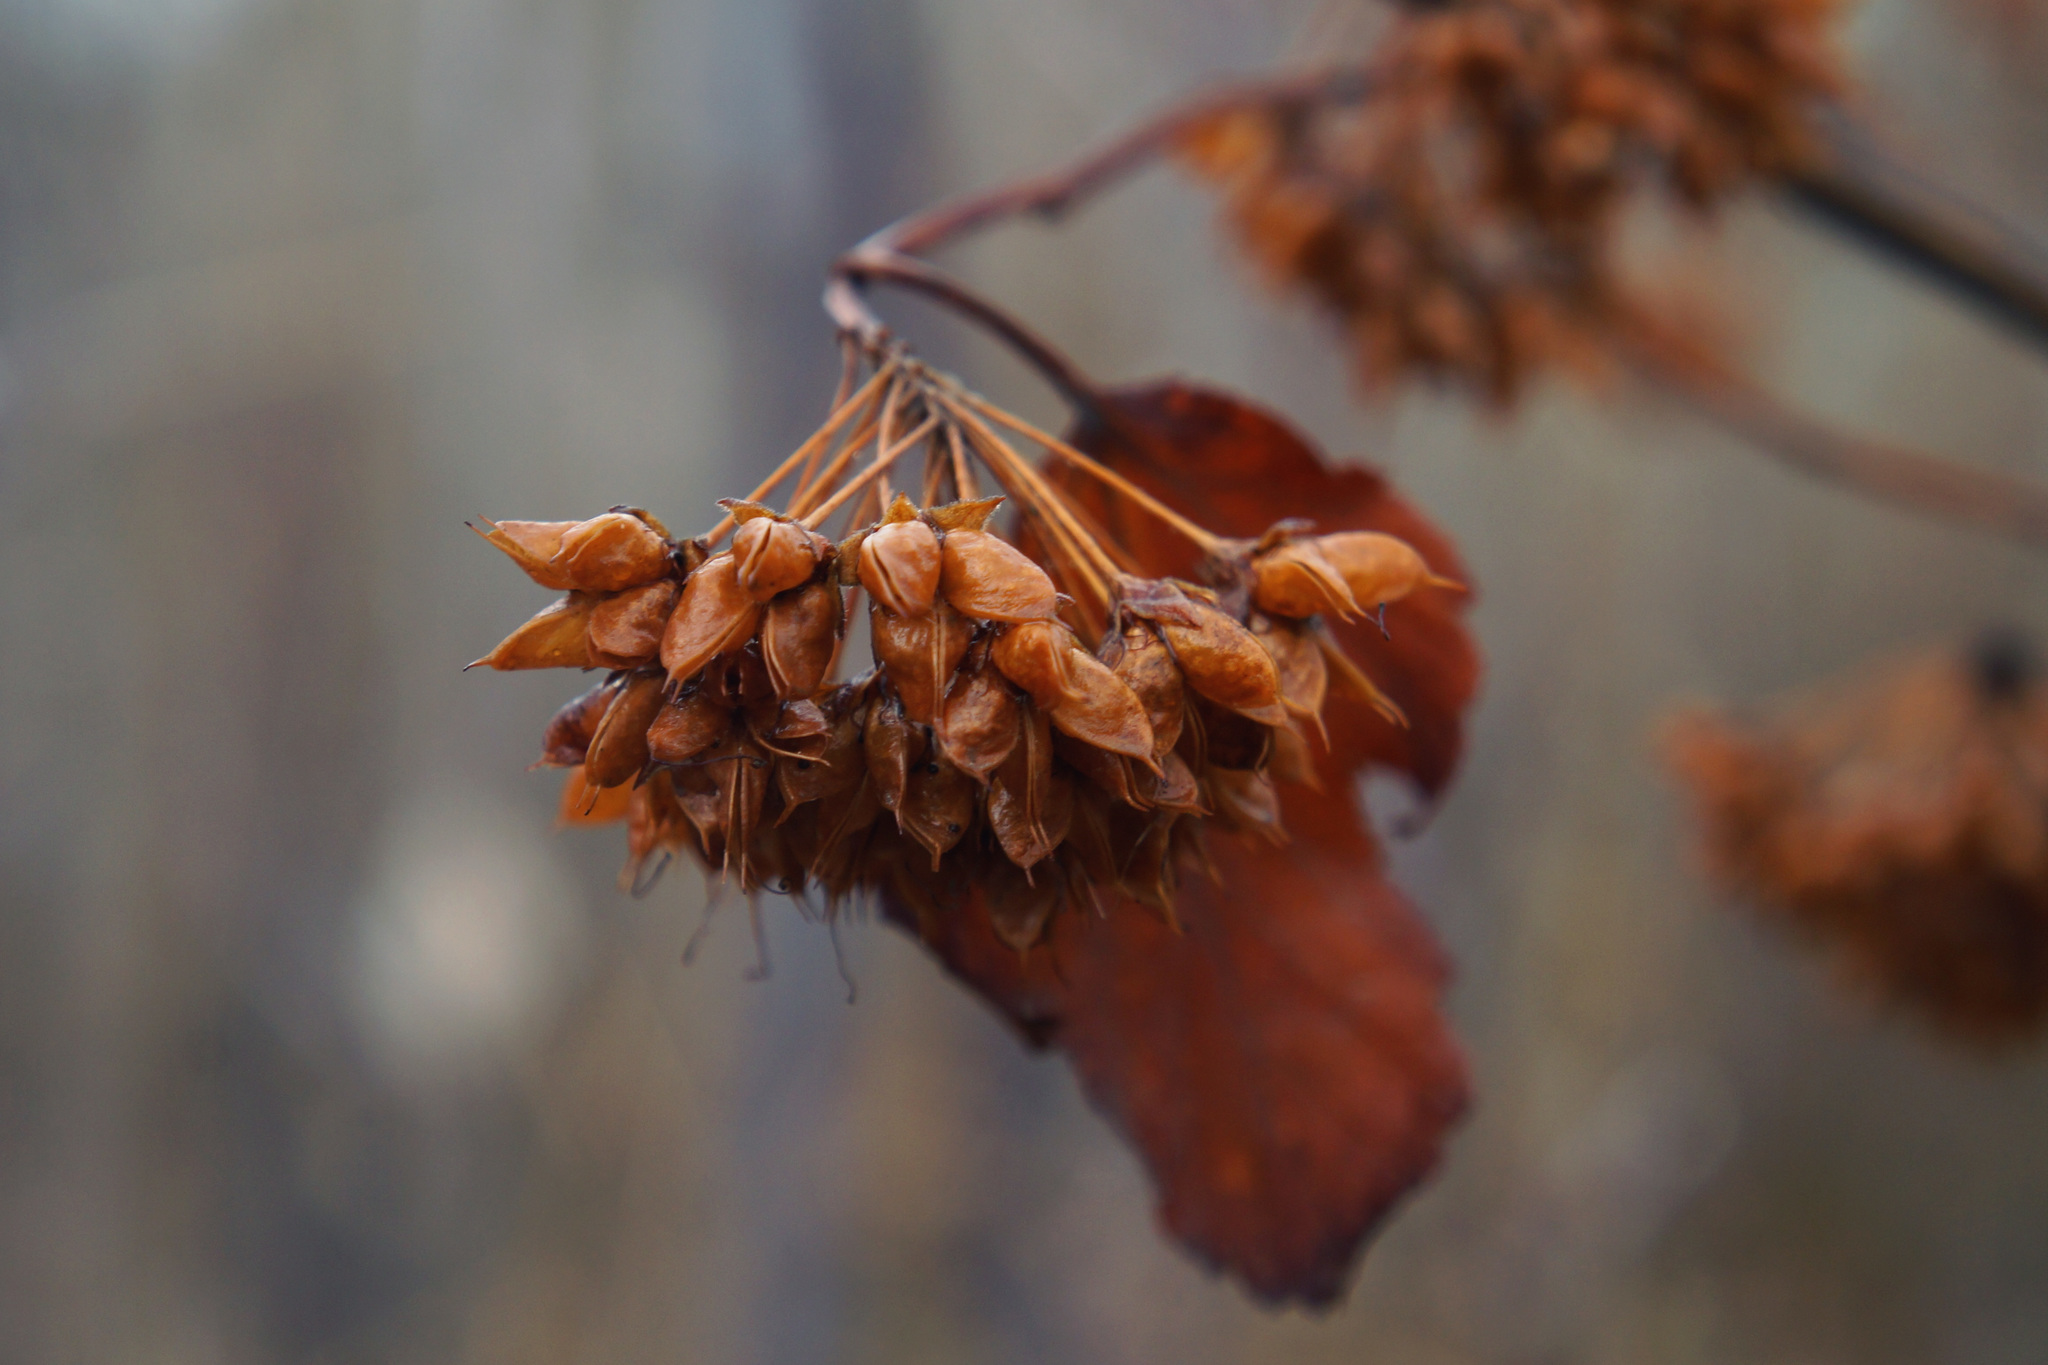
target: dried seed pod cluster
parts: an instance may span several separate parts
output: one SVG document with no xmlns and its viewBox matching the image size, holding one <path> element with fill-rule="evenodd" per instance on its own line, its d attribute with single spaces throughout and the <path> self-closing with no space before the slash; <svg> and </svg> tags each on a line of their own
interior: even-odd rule
<svg viewBox="0 0 2048 1365">
<path fill-rule="evenodd" d="M 834 544 L 802 521 L 755 502 L 726 502 L 736 528 L 726 550 L 699 540 L 675 544 L 647 514 L 622 508 L 585 523 L 495 523 L 485 535 L 539 583 L 569 592 L 478 662 L 499 668 L 606 668 L 606 679 L 562 708 L 545 729 L 540 764 L 570 768 L 562 812 L 569 823 L 627 820 L 626 885 L 644 885 L 672 853 L 686 850 L 751 892 L 815 893 L 829 912 L 861 890 L 885 891 L 926 918 L 979 899 L 1004 941 L 1027 950 L 1062 906 L 1094 904 L 1097 890 L 1124 894 L 1171 919 L 1175 882 L 1210 825 L 1281 841 L 1274 777 L 1314 780 L 1308 758 L 1335 668 L 1363 680 L 1321 629 L 1320 618 L 1364 615 L 1425 586 L 1448 587 L 1404 541 L 1362 531 L 1317 537 L 1289 522 L 1219 563 L 1214 585 L 1120 575 L 1109 584 L 1100 620 L 1082 614 L 1045 569 L 988 526 L 1001 498 L 967 499 L 921 509 L 899 493 L 879 519 Z M 874 667 L 850 681 L 834 681 L 854 591 L 865 594 Z"/>
<path fill-rule="evenodd" d="M 1695 797 L 1709 863 L 1720 879 L 1824 945 L 1856 985 L 1923 1012 L 1939 1026 L 1969 1041 L 1996 1043 L 2036 1032 L 2048 1022 L 2048 693 L 2018 642 L 2003 636 L 1982 642 L 1971 658 L 1945 651 L 1827 688 L 1762 719 L 1740 720 L 1705 710 L 1679 717 L 1667 738 L 1668 760 Z"/>
<path fill-rule="evenodd" d="M 1462 379 L 1505 402 L 1540 363 L 1593 356 L 1616 294 L 1611 248 L 1626 193 L 1656 173 L 1682 203 L 1704 209 L 1755 177 L 1789 170 L 1810 155 L 1809 105 L 1841 85 L 1827 34 L 1832 0 L 1471 0 L 1405 10 L 1368 64 L 1361 87 L 1221 113 L 1198 126 L 1181 145 L 1187 163 L 1221 187 L 1236 234 L 1275 283 L 1301 287 L 1342 320 L 1364 378 L 1378 384 L 1411 373 Z"/>
</svg>

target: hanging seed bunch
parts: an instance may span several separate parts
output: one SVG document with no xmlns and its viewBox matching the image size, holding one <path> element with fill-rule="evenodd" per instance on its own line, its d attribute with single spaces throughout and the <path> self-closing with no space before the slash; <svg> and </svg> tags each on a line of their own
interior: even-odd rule
<svg viewBox="0 0 2048 1365">
<path fill-rule="evenodd" d="M 828 915 L 864 891 L 891 894 L 924 918 L 962 912 L 973 891 L 1006 942 L 1028 950 L 1062 908 L 1097 905 L 1097 891 L 1124 893 L 1171 919 L 1175 883 L 1211 828 L 1282 840 L 1274 777 L 1312 778 L 1309 757 L 1333 680 L 1397 725 L 1402 717 L 1324 631 L 1324 621 L 1377 614 L 1416 590 L 1453 588 L 1400 539 L 1364 531 L 1316 537 L 1307 523 L 1285 522 L 1253 544 L 1212 536 L 1073 449 L 905 358 L 878 358 L 876 373 L 748 499 L 724 501 L 728 516 L 707 535 L 678 542 L 647 512 L 624 507 L 578 523 L 486 522 L 477 529 L 540 585 L 567 593 L 477 662 L 492 667 L 601 669 L 605 676 L 548 722 L 539 763 L 569 769 L 562 814 L 571 824 L 626 820 L 630 853 L 621 883 L 644 889 L 673 853 L 692 855 L 748 892 L 774 891 L 817 900 Z M 1213 570 L 1204 584 L 1138 577 L 1012 442 L 1020 438 L 1106 482 L 1201 545 Z M 1041 564 L 993 528 L 993 513 L 1012 500 L 1044 551 Z M 843 658 L 848 630 L 864 603 L 872 661 L 856 672 Z M 921 498 L 890 490 L 888 475 L 910 451 L 922 452 Z M 764 500 L 793 477 L 786 507 Z M 834 539 L 823 528 L 843 510 L 848 523 Z M 980 496 L 984 474 L 1005 494 Z"/>
<path fill-rule="evenodd" d="M 1766 719 L 1746 722 L 1708 711 L 1675 721 L 1668 742 L 1669 761 L 1695 797 L 1709 864 L 1722 881 L 1824 945 L 1856 984 L 1922 1012 L 1947 1031 L 1972 1041 L 1995 1043 L 2037 1032 L 2048 1020 L 2048 692 L 2022 642 L 2004 635 L 1982 641 L 1973 653 L 1941 652 L 1825 690 Z"/>
<path fill-rule="evenodd" d="M 1553 359 L 1595 364 L 1615 292 L 1613 240 L 1629 190 L 1654 179 L 1692 209 L 1707 209 L 1750 180 L 1796 167 L 1813 154 L 1807 123 L 1812 102 L 1840 85 L 1827 34 L 1833 0 L 1472 0 L 1405 10 L 1366 66 L 1358 88 L 1233 109 L 1198 124 L 1180 146 L 1186 163 L 1221 188 L 1234 233 L 1275 284 L 1303 289 L 1341 321 L 1363 379 L 1377 385 L 1414 373 L 1469 382 L 1500 402 L 1510 401 L 1530 372 Z"/>
</svg>

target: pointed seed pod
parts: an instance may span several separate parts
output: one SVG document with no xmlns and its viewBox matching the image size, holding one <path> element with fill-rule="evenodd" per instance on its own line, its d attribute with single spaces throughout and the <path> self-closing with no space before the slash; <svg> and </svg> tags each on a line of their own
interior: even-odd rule
<svg viewBox="0 0 2048 1365">
<path fill-rule="evenodd" d="M 737 561 L 739 583 L 756 602 L 766 602 L 780 593 L 801 586 L 812 577 L 831 544 L 797 523 L 771 515 L 756 515 L 743 520 L 733 536 L 731 551 Z"/>
<path fill-rule="evenodd" d="M 870 629 L 874 656 L 901 700 L 905 717 L 917 724 L 936 723 L 940 704 L 965 654 L 974 624 L 940 598 L 924 616 L 902 617 L 876 602 L 870 608 Z"/>
<path fill-rule="evenodd" d="M 1004 677 L 1024 690 L 1041 709 L 1049 709 L 1076 695 L 1068 657 L 1079 645 L 1069 628 L 1058 622 L 1034 621 L 1012 625 L 995 638 L 990 657 Z"/>
<path fill-rule="evenodd" d="M 1325 613 L 1347 621 L 1362 611 L 1340 570 L 1326 559 L 1314 539 L 1290 541 L 1252 559 L 1253 600 L 1263 611 L 1298 619 Z"/>
<path fill-rule="evenodd" d="M 973 779 L 934 753 L 911 765 L 904 793 L 896 813 L 899 827 L 931 854 L 931 871 L 938 872 L 942 856 L 958 844 L 972 821 L 978 789 Z"/>
<path fill-rule="evenodd" d="M 614 679 L 598 685 L 564 705 L 549 721 L 544 731 L 542 755 L 535 766 L 569 767 L 582 765 L 597 726 L 623 682 Z"/>
<path fill-rule="evenodd" d="M 565 571 L 550 567 L 549 561 L 559 552 L 564 535 L 580 523 L 574 522 L 493 521 L 479 517 L 486 530 L 467 522 L 471 529 L 512 558 L 516 565 L 541 587 L 565 592 L 575 586 Z"/>
<path fill-rule="evenodd" d="M 990 781 L 985 801 L 989 822 L 1006 856 L 1020 868 L 1030 868 L 1050 856 L 1064 839 L 1073 814 L 1072 788 L 1053 772 L 1050 722 L 1042 711 L 1028 707 L 1022 718 L 1022 739 Z"/>
<path fill-rule="evenodd" d="M 1328 687 L 1328 664 L 1322 645 L 1310 631 L 1298 622 L 1255 614 L 1248 627 L 1275 663 L 1282 703 L 1294 715 L 1313 721 L 1320 731 Z"/>
<path fill-rule="evenodd" d="M 831 718 L 829 732 L 814 756 L 782 760 L 778 765 L 778 787 L 786 807 L 792 808 L 811 802 L 847 796 L 862 783 L 866 769 L 860 715 L 848 706 Z"/>
<path fill-rule="evenodd" d="M 739 648 L 753 635 L 763 612 L 738 583 L 737 564 L 728 552 L 705 561 L 686 581 L 680 602 L 670 618 L 661 644 L 660 659 L 674 683 L 686 683 L 721 653 Z"/>
<path fill-rule="evenodd" d="M 1064 891 L 1056 877 L 1028 878 L 1017 869 L 998 867 L 983 886 L 984 898 L 996 937 L 1020 954 L 1026 953 L 1042 939 L 1063 898 Z"/>
<path fill-rule="evenodd" d="M 905 718 L 899 701 L 892 695 L 884 695 L 871 704 L 863 728 L 864 754 L 869 773 L 882 806 L 893 812 L 899 809 L 906 783 L 913 742 L 923 737 Z"/>
<path fill-rule="evenodd" d="M 761 630 L 762 657 L 776 696 L 786 699 L 807 697 L 816 692 L 826 679 L 838 647 L 842 623 L 842 598 L 836 582 L 818 580 L 779 595 L 769 603 Z"/>
<path fill-rule="evenodd" d="M 939 587 L 943 559 L 938 540 L 930 526 L 917 519 L 906 498 L 899 494 L 883 525 L 865 535 L 858 548 L 859 580 L 877 602 L 899 616 L 916 617 L 929 611 Z"/>
<path fill-rule="evenodd" d="M 1185 685 L 1180 669 L 1155 629 L 1143 621 L 1130 620 L 1119 633 L 1105 638 L 1105 660 L 1117 677 L 1140 699 L 1153 732 L 1153 758 L 1160 758 L 1173 750 L 1180 736 L 1185 710 Z"/>
<path fill-rule="evenodd" d="M 1278 670 L 1272 658 L 1246 628 L 1215 605 L 1187 598 L 1194 626 L 1161 619 L 1159 629 L 1192 690 L 1263 724 L 1281 728 L 1291 723 L 1280 699 Z"/>
<path fill-rule="evenodd" d="M 648 730 L 663 704 L 664 681 L 658 672 L 648 671 L 631 676 L 607 710 L 592 737 L 584 767 L 585 779 L 598 787 L 611 787 L 631 781 L 646 765 L 649 759 Z"/>
<path fill-rule="evenodd" d="M 596 601 L 586 593 L 571 593 L 528 620 L 485 656 L 464 667 L 488 666 L 503 671 L 558 667 L 587 668 L 592 666 L 587 639 L 588 623 Z"/>
<path fill-rule="evenodd" d="M 941 749 L 951 763 L 984 784 L 1015 748 L 1020 736 L 1021 714 L 1016 700 L 1000 673 L 984 658 L 972 663 L 950 692 L 945 703 L 939 733 Z"/>
<path fill-rule="evenodd" d="M 722 741 L 732 729 L 734 712 L 706 687 L 665 701 L 650 724 L 647 735 L 649 757 L 654 763 L 679 764 L 690 763 Z"/>
<path fill-rule="evenodd" d="M 984 530 L 949 530 L 942 547 L 941 593 L 957 610 L 973 618 L 1010 622 L 1054 619 L 1058 593 L 1044 570 L 1004 539 Z"/>
<path fill-rule="evenodd" d="M 1357 603 L 1366 608 L 1397 601 L 1424 585 L 1463 590 L 1463 584 L 1433 574 L 1419 552 L 1412 545 L 1393 536 L 1375 532 L 1353 531 L 1321 536 L 1313 542 L 1323 558 L 1340 573 Z"/>
<path fill-rule="evenodd" d="M 591 658 L 595 665 L 613 668 L 627 668 L 650 662 L 656 657 L 668 621 L 681 591 L 680 586 L 674 579 L 665 579 L 627 590 L 599 601 L 592 610 L 588 630 Z"/>
<path fill-rule="evenodd" d="M 1148 766 L 1153 762 L 1154 735 L 1141 700 L 1109 668 L 1075 644 L 1065 660 L 1070 693 L 1049 709 L 1051 722 L 1063 732 L 1099 749 L 1128 757 Z"/>
<path fill-rule="evenodd" d="M 1211 766 L 1204 780 L 1214 804 L 1216 818 L 1227 825 L 1245 832 L 1258 834 L 1277 844 L 1287 843 L 1287 837 L 1281 823 L 1277 794 L 1264 772 Z"/>
<path fill-rule="evenodd" d="M 577 524 L 565 532 L 555 555 L 548 562 L 549 571 L 561 574 L 574 588 L 595 592 L 617 592 L 667 576 L 672 570 L 668 541 L 638 516 L 626 511 L 613 511 Z"/>
</svg>

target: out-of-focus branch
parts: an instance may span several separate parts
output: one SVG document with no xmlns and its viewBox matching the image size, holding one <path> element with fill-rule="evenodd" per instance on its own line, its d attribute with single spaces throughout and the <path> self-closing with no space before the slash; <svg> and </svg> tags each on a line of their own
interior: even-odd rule
<svg viewBox="0 0 2048 1365">
<path fill-rule="evenodd" d="M 1642 376 L 1792 468 L 1882 501 L 1997 534 L 2037 547 L 2048 547 L 2048 485 L 1961 464 L 1915 450 L 1847 435 L 1788 407 L 1678 331 L 1638 312 L 1624 316 L 1618 327 L 1623 355 Z"/>
<path fill-rule="evenodd" d="M 1829 146 L 1821 164 L 1786 177 L 1781 186 L 1789 201 L 1829 226 L 1990 313 L 2037 345 L 2048 346 L 2048 260 L 2035 248 L 1956 201 L 1953 196 L 1910 175 L 1881 153 L 1869 137 L 1838 117 L 1819 121 Z"/>
</svg>

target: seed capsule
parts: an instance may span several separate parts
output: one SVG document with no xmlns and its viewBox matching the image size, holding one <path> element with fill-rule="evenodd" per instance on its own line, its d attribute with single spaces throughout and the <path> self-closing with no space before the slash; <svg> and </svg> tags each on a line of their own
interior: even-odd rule
<svg viewBox="0 0 2048 1365">
<path fill-rule="evenodd" d="M 1051 855 L 1065 838 L 1072 817 L 1073 803 L 1071 786 L 1053 772 L 1050 723 L 1042 711 L 1030 707 L 1023 718 L 1022 740 L 992 778 L 987 791 L 987 811 L 990 825 L 1008 859 L 1019 867 L 1029 869 Z"/>
<path fill-rule="evenodd" d="M 660 659 L 674 683 L 685 683 L 721 653 L 739 648 L 753 635 L 764 611 L 738 584 L 737 565 L 729 552 L 712 557 L 691 574 L 684 587 L 680 603 L 669 620 L 661 645 Z"/>
<path fill-rule="evenodd" d="M 786 807 L 794 808 L 805 803 L 848 796 L 865 778 L 865 758 L 860 716 L 855 707 L 834 702 L 828 735 L 814 755 L 779 761 L 777 771 L 778 787 Z"/>
<path fill-rule="evenodd" d="M 706 687 L 664 702 L 649 726 L 647 740 L 650 760 L 663 764 L 686 764 L 697 758 L 725 738 L 732 728 L 734 712 Z"/>
<path fill-rule="evenodd" d="M 691 827 L 667 773 L 656 773 L 646 782 L 632 788 L 627 810 L 628 857 L 619 877 L 620 890 L 642 895 L 654 885 L 667 861 L 667 853 L 683 846 L 691 836 Z M 658 853 L 663 855 L 649 871 L 646 864 Z"/>
<path fill-rule="evenodd" d="M 921 616 L 929 611 L 939 588 L 942 560 L 938 539 L 930 527 L 917 518 L 906 497 L 899 494 L 883 525 L 863 537 L 858 548 L 859 580 L 876 602 L 898 615 L 906 617 Z"/>
<path fill-rule="evenodd" d="M 638 515 L 620 509 L 571 526 L 562 536 L 559 549 L 548 562 L 549 571 L 560 574 L 572 587 L 591 592 L 615 592 L 652 582 L 672 572 L 668 541 Z"/>
<path fill-rule="evenodd" d="M 1143 706 L 1153 733 L 1153 758 L 1162 758 L 1175 747 L 1182 729 L 1185 707 L 1185 689 L 1182 674 L 1172 655 L 1154 628 L 1141 620 L 1128 621 L 1121 632 L 1106 636 L 1104 660 L 1116 675 L 1136 695 Z"/>
<path fill-rule="evenodd" d="M 1326 613 L 1347 621 L 1362 611 L 1340 570 L 1325 557 L 1314 539 L 1288 542 L 1253 558 L 1253 600 L 1263 611 L 1298 619 Z"/>
<path fill-rule="evenodd" d="M 841 637 L 842 603 L 837 583 L 821 580 L 778 595 L 769 603 L 761 630 L 762 655 L 774 693 L 785 700 L 814 695 L 827 678 Z"/>
<path fill-rule="evenodd" d="M 1429 585 L 1464 590 L 1461 583 L 1433 574 L 1419 552 L 1408 543 L 1393 536 L 1375 532 L 1353 531 L 1319 537 L 1313 542 L 1324 559 L 1340 573 L 1356 602 L 1367 607 L 1399 601 L 1420 586 Z"/>
<path fill-rule="evenodd" d="M 874 655 L 900 698 L 905 716 L 917 724 L 935 723 L 943 696 L 966 652 L 974 624 L 941 599 L 924 616 L 901 617 L 876 602 L 870 609 L 870 628 Z"/>
<path fill-rule="evenodd" d="M 570 767 L 583 764 L 592 737 L 600 720 L 623 683 L 615 680 L 600 684 L 569 702 L 551 718 L 543 734 L 543 752 L 536 766 Z"/>
<path fill-rule="evenodd" d="M 566 591 L 575 586 L 565 570 L 551 567 L 550 562 L 560 550 L 564 534 L 581 523 L 572 521 L 550 522 L 516 521 L 493 522 L 486 518 L 480 518 L 488 532 L 470 522 L 470 528 L 505 553 L 536 583 L 551 590 Z"/>
<path fill-rule="evenodd" d="M 680 592 L 680 585 L 672 579 L 665 579 L 627 590 L 598 602 L 591 612 L 588 634 L 592 662 L 601 667 L 628 668 L 652 661 L 658 653 L 664 631 Z"/>
<path fill-rule="evenodd" d="M 949 530 L 942 547 L 941 592 L 954 608 L 972 618 L 1010 622 L 1054 619 L 1058 595 L 1051 580 L 1039 566 L 1008 542 L 984 530 Z"/>
<path fill-rule="evenodd" d="M 737 561 L 739 583 L 756 602 L 766 602 L 780 593 L 801 586 L 812 577 L 831 544 L 797 523 L 773 516 L 757 514 L 743 521 L 734 534 L 731 551 Z"/>
<path fill-rule="evenodd" d="M 946 699 L 939 734 L 941 748 L 951 763 L 984 784 L 1010 754 L 1019 741 L 1021 717 L 1018 703 L 1000 674 L 985 657 L 971 662 Z"/>
<path fill-rule="evenodd" d="M 882 807 L 893 812 L 900 808 L 914 741 L 923 737 L 905 719 L 900 702 L 894 696 L 884 695 L 871 704 L 864 725 L 864 754 L 869 774 Z"/>
<path fill-rule="evenodd" d="M 1068 628 L 1059 622 L 1032 621 L 1013 625 L 996 637 L 989 657 L 1006 678 L 1024 690 L 1040 708 L 1048 710 L 1075 694 L 1068 659 L 1077 642 Z"/>
<path fill-rule="evenodd" d="M 722 867 L 725 859 L 727 828 L 727 802 L 716 775 L 706 766 L 688 766 L 670 770 L 669 775 L 680 805 L 697 834 L 701 851 L 708 867 Z"/>
<path fill-rule="evenodd" d="M 1315 722 L 1319 729 L 1328 688 L 1328 664 L 1322 647 L 1316 638 L 1299 623 L 1255 614 L 1248 626 L 1275 664 L 1282 703 L 1290 713 Z"/>
<path fill-rule="evenodd" d="M 1196 692 L 1257 721 L 1280 729 L 1291 723 L 1280 699 L 1278 672 L 1274 662 L 1251 632 L 1217 606 L 1173 585 L 1159 585 L 1143 596 L 1126 596 L 1125 610 L 1154 622 L 1170 649 L 1188 684 Z"/>
<path fill-rule="evenodd" d="M 592 666 L 587 639 L 588 623 L 596 601 L 586 593 L 572 593 L 528 620 L 485 656 L 465 667 L 487 666 L 504 671 L 558 667 L 587 668 Z"/>
<path fill-rule="evenodd" d="M 1068 695 L 1049 709 L 1050 720 L 1059 730 L 1101 750 L 1125 756 L 1149 765 L 1153 760 L 1154 735 L 1141 701 L 1112 671 L 1076 644 L 1071 646 L 1065 662 L 1069 683 Z"/>
<path fill-rule="evenodd" d="M 977 792 L 974 780 L 951 764 L 933 754 L 911 765 L 902 799 L 896 812 L 899 827 L 931 854 L 931 871 L 938 872 L 942 856 L 961 841 L 973 816 Z"/>
<path fill-rule="evenodd" d="M 606 711 L 591 740 L 584 767 L 585 779 L 598 787 L 612 787 L 632 780 L 647 764 L 649 757 L 648 731 L 663 702 L 663 681 L 659 673 L 651 671 L 633 675 Z"/>
</svg>

